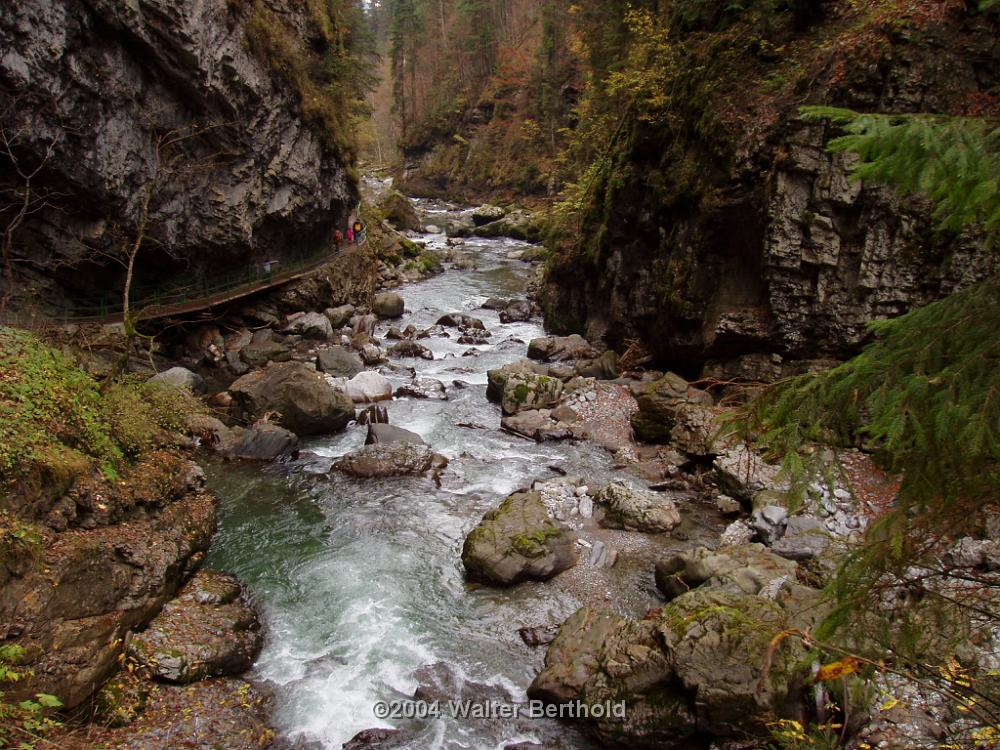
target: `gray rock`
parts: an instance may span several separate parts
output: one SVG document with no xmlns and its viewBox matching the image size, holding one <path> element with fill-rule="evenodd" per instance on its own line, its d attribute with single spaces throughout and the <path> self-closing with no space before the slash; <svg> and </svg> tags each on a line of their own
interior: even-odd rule
<svg viewBox="0 0 1000 750">
<path fill-rule="evenodd" d="M 287 347 L 276 341 L 268 339 L 257 340 L 256 339 L 240 351 L 240 357 L 250 368 L 262 368 L 270 362 L 288 362 L 291 358 L 291 353 Z"/>
<path fill-rule="evenodd" d="M 500 311 L 499 317 L 502 323 L 523 322 L 527 322 L 532 318 L 534 311 L 532 303 L 526 300 L 515 300 L 508 303 L 506 307 Z"/>
<path fill-rule="evenodd" d="M 174 387 L 185 389 L 193 393 L 199 393 L 205 391 L 205 384 L 203 378 L 199 375 L 183 367 L 174 367 L 150 377 L 149 382 L 153 382 Z"/>
<path fill-rule="evenodd" d="M 602 526 L 651 533 L 661 533 L 670 531 L 680 524 L 681 517 L 675 503 L 664 494 L 635 488 L 620 482 L 613 482 L 595 493 L 594 502 L 596 507 L 595 516 Z"/>
<path fill-rule="evenodd" d="M 229 456 L 233 458 L 251 460 L 272 460 L 286 454 L 292 453 L 298 448 L 299 442 L 298 437 L 293 433 L 276 425 L 263 423 L 254 426 L 243 431 L 235 441 L 228 445 L 225 452 Z"/>
<path fill-rule="evenodd" d="M 347 382 L 345 389 L 346 395 L 355 403 L 367 403 L 392 399 L 392 387 L 390 381 L 378 373 L 371 371 L 364 371 L 356 375 Z"/>
<path fill-rule="evenodd" d="M 368 426 L 368 430 L 365 445 L 378 444 L 395 443 L 399 442 L 417 445 L 426 445 L 426 443 L 419 434 L 389 424 L 371 423 Z"/>
<path fill-rule="evenodd" d="M 637 397 L 639 410 L 630 418 L 637 437 L 645 441 L 655 443 L 669 443 L 674 438 L 672 431 L 677 423 L 680 410 L 693 406 L 710 407 L 714 404 L 711 395 L 704 391 L 692 387 L 681 377 L 673 373 L 667 373 L 660 380 L 643 385 Z"/>
<path fill-rule="evenodd" d="M 378 204 L 379 210 L 386 220 L 398 230 L 420 232 L 422 228 L 418 215 L 411 201 L 407 197 L 396 190 L 389 190 Z"/>
<path fill-rule="evenodd" d="M 536 410 L 530 410 L 510 416 L 503 417 L 501 421 L 502 429 L 513 434 L 540 442 L 558 440 L 564 440 L 573 437 L 572 432 L 567 425 L 558 422 Z"/>
<path fill-rule="evenodd" d="M 588 561 L 590 566 L 602 569 L 610 569 L 616 564 L 618 557 L 618 551 L 601 541 L 596 541 L 591 548 Z"/>
<path fill-rule="evenodd" d="M 788 515 L 788 511 L 784 507 L 775 505 L 767 505 L 754 511 L 751 521 L 751 525 L 757 532 L 763 542 L 770 546 L 784 535 Z"/>
<path fill-rule="evenodd" d="M 354 405 L 346 395 L 333 389 L 317 371 L 299 362 L 275 363 L 263 371 L 248 373 L 230 386 L 230 393 L 246 414 L 255 422 L 271 412 L 278 412 L 280 425 L 302 436 L 334 432 L 343 428 L 354 418 Z"/>
<path fill-rule="evenodd" d="M 404 300 L 400 295 L 390 292 L 384 292 L 376 295 L 373 304 L 373 312 L 381 318 L 398 318 L 402 316 L 404 312 L 405 306 Z"/>
<path fill-rule="evenodd" d="M 595 354 L 593 347 L 581 336 L 575 334 L 565 337 L 558 337 L 552 336 L 534 339 L 529 344 L 527 355 L 529 359 L 545 362 L 560 362 L 570 360 L 593 358 Z"/>
<path fill-rule="evenodd" d="M 365 334 L 370 337 L 374 335 L 375 329 L 378 323 L 378 317 L 373 314 L 365 314 L 357 317 L 354 322 L 352 330 L 354 335 Z"/>
<path fill-rule="evenodd" d="M 740 513 L 742 510 L 742 504 L 737 500 L 727 495 L 721 494 L 716 499 L 716 506 L 723 515 L 734 515 Z"/>
<path fill-rule="evenodd" d="M 824 524 L 819 519 L 807 516 L 793 516 L 787 520 L 783 536 L 771 544 L 772 551 L 781 556 L 791 560 L 801 561 L 819 557 L 824 553 L 830 544 L 831 539 L 825 528 Z"/>
<path fill-rule="evenodd" d="M 359 356 L 345 347 L 338 346 L 318 350 L 316 361 L 317 369 L 334 377 L 352 378 L 364 370 L 364 364 Z"/>
<path fill-rule="evenodd" d="M 720 548 L 731 546 L 737 547 L 751 543 L 755 535 L 755 531 L 746 520 L 740 519 L 731 523 L 723 532 L 719 542 Z"/>
<path fill-rule="evenodd" d="M 436 456 L 428 446 L 402 442 L 371 444 L 346 455 L 334 462 L 332 469 L 361 478 L 390 477 L 425 474 L 432 468 Z"/>
<path fill-rule="evenodd" d="M 468 536 L 463 547 L 462 560 L 470 579 L 498 585 L 510 585 L 526 580 L 546 580 L 575 565 L 577 561 L 574 536 L 567 528 L 551 519 L 538 492 L 520 492 L 510 496 L 496 509 L 487 513 L 480 524 Z"/>
<path fill-rule="evenodd" d="M 447 400 L 448 398 L 444 384 L 440 381 L 433 378 L 419 376 L 414 378 L 411 382 L 398 387 L 395 392 L 396 397 L 408 397 L 422 399 Z"/>
<path fill-rule="evenodd" d="M 486 204 L 475 209 L 472 213 L 472 218 L 473 222 L 476 227 L 482 226 L 501 219 L 506 215 L 506 211 L 502 208 L 494 205 Z"/>
<path fill-rule="evenodd" d="M 355 307 L 350 304 L 340 306 L 324 310 L 324 314 L 330 322 L 331 326 L 335 329 L 339 329 L 347 325 L 355 312 Z"/>
<path fill-rule="evenodd" d="M 333 326 L 326 315 L 315 312 L 309 312 L 293 320 L 287 328 L 286 332 L 312 339 L 327 340 L 333 337 Z"/>
<path fill-rule="evenodd" d="M 713 463 L 714 474 L 720 488 L 727 494 L 749 504 L 753 501 L 756 494 L 766 489 L 783 490 L 787 485 L 779 486 L 778 478 L 780 467 L 769 464 L 757 453 L 744 445 L 740 445 L 726 449 L 716 457 Z"/>
</svg>

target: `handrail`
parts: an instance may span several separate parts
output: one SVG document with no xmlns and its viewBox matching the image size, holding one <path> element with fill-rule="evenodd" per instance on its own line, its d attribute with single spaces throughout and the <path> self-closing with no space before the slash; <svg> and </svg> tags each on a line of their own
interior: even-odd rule
<svg viewBox="0 0 1000 750">
<path fill-rule="evenodd" d="M 129 304 L 137 312 L 135 318 L 147 320 L 200 310 L 287 283 L 311 272 L 328 262 L 357 250 L 365 244 L 367 238 L 363 236 L 361 241 L 343 250 L 336 249 L 331 253 L 329 248 L 314 255 L 289 261 L 284 260 L 259 263 L 215 277 L 190 278 L 166 288 L 140 288 L 134 290 Z M 98 322 L 103 323 L 121 322 L 124 318 L 121 297 L 105 296 L 74 301 L 72 307 L 67 306 L 62 317 L 64 323 Z"/>
</svg>

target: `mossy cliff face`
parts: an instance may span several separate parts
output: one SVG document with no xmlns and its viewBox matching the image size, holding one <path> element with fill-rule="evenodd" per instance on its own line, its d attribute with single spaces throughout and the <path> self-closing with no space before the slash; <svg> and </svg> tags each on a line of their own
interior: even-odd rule
<svg viewBox="0 0 1000 750">
<path fill-rule="evenodd" d="M 199 565 L 216 526 L 216 500 L 204 491 L 204 477 L 199 468 L 173 446 L 173 434 L 183 415 L 176 405 L 186 402 L 179 392 L 155 393 L 139 385 L 119 384 L 103 389 L 66 357 L 27 334 L 0 327 L 0 431 L 5 449 L 0 454 L 0 640 L 22 647 L 26 653 L 17 668 L 29 676 L 4 690 L 6 699 L 50 692 L 72 707 L 82 703 L 117 669 L 129 632 L 148 623 Z"/>
<path fill-rule="evenodd" d="M 870 111 L 968 113 L 996 112 L 1000 104 L 1000 24 L 996 13 L 981 14 L 962 3 L 935 2 L 907 5 L 889 0 L 861 4 L 756 2 L 722 12 L 723 4 L 682 1 L 671 6 L 677 56 L 672 103 L 660 123 L 634 123 L 612 155 L 613 168 L 596 183 L 578 235 L 562 243 L 549 266 L 543 303 L 549 327 L 558 332 L 579 332 L 618 347 L 634 337 L 644 342 L 662 362 L 690 373 L 715 360 L 714 374 L 778 376 L 790 361 L 844 357 L 862 341 L 867 321 L 899 314 L 990 274 L 997 260 L 971 238 L 934 235 L 925 204 L 901 200 L 885 189 L 849 181 L 850 157 L 830 155 L 824 147 L 832 132 L 796 119 L 799 105 L 825 103 Z M 812 15 L 797 6 L 816 6 Z"/>
<path fill-rule="evenodd" d="M 143 194 L 151 192 L 147 245 L 137 269 L 142 283 L 170 270 L 225 270 L 261 260 L 311 254 L 329 243 L 333 227 L 344 221 L 357 199 L 343 132 L 331 132 L 338 119 L 317 104 L 322 99 L 299 72 L 309 61 L 294 58 L 301 51 L 287 40 L 328 47 L 323 31 L 305 4 L 280 1 L 187 3 L 176 0 L 113 1 L 27 0 L 6 5 L 0 15 L 0 111 L 16 157 L 27 172 L 43 164 L 33 181 L 34 196 L 47 196 L 47 206 L 31 214 L 15 234 L 15 253 L 26 261 L 14 264 L 16 301 L 44 305 L 62 294 L 94 296 L 107 290 L 108 275 L 85 263 L 70 272 L 65 264 L 99 256 L 94 251 L 120 251 L 134 236 L 141 221 Z M 24 187 L 3 159 L 6 175 L 0 188 L 16 192 Z M 171 263 L 164 250 L 182 260 Z"/>
</svg>

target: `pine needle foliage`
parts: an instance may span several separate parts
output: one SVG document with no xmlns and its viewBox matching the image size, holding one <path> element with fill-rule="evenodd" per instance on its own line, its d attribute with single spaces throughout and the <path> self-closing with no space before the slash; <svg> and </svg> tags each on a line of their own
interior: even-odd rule
<svg viewBox="0 0 1000 750">
<path fill-rule="evenodd" d="M 887 183 L 906 193 L 926 195 L 937 203 L 934 215 L 941 229 L 958 232 L 971 225 L 982 224 L 994 240 L 1000 232 L 1000 119 L 970 118 L 920 114 L 908 115 L 860 114 L 850 110 L 825 107 L 807 107 L 802 110 L 806 119 L 831 121 L 841 126 L 846 134 L 831 141 L 828 148 L 836 152 L 853 152 L 862 159 L 854 174 L 856 179 Z"/>
</svg>

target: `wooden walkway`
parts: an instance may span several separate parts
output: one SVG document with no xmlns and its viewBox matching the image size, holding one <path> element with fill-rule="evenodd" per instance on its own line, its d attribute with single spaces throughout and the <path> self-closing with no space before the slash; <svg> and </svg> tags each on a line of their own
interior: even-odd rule
<svg viewBox="0 0 1000 750">
<path fill-rule="evenodd" d="M 137 320 L 148 320 L 183 315 L 204 310 L 292 282 L 310 274 L 325 265 L 337 259 L 357 252 L 364 245 L 351 245 L 347 249 L 324 255 L 312 261 L 285 271 L 270 273 L 264 277 L 215 291 L 200 297 L 170 300 L 171 292 L 164 292 L 164 302 L 158 302 L 154 296 L 131 302 Z M 89 322 L 105 324 L 121 323 L 124 319 L 123 310 L 117 310 L 106 313 L 76 315 L 68 314 L 63 317 L 65 323 L 82 323 Z"/>
</svg>

